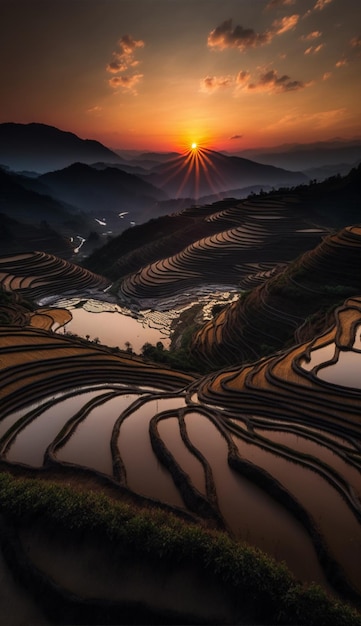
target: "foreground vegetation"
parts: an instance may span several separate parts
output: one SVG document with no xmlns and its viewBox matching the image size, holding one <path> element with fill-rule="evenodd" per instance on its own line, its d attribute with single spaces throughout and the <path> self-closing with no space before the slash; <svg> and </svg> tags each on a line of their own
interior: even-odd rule
<svg viewBox="0 0 361 626">
<path fill-rule="evenodd" d="M 255 623 L 330 626 L 361 626 L 361 615 L 348 605 L 331 598 L 318 587 L 300 585 L 282 564 L 278 564 L 260 551 L 235 541 L 226 534 L 218 531 L 208 530 L 194 523 L 187 522 L 166 511 L 154 508 L 140 508 L 132 504 L 113 499 L 98 491 L 85 491 L 53 482 L 47 482 L 34 478 L 21 478 L 2 473 L 0 477 L 0 505 L 2 514 L 12 527 L 19 525 L 30 527 L 34 522 L 51 529 L 52 533 L 61 532 L 91 539 L 102 538 L 109 550 L 109 558 L 120 561 L 126 556 L 149 563 L 156 567 L 173 569 L 179 565 L 189 565 L 198 569 L 202 575 L 214 577 L 218 585 L 227 591 L 235 618 L 235 623 L 241 623 L 245 612 L 251 615 Z M 88 604 L 88 619 L 91 620 L 91 608 Z M 56 608 L 61 611 L 61 605 Z"/>
</svg>

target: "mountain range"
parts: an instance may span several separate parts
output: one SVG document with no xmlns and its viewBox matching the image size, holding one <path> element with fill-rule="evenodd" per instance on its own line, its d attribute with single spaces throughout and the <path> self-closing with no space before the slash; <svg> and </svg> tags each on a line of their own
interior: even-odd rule
<svg viewBox="0 0 361 626">
<path fill-rule="evenodd" d="M 243 156 L 228 155 L 202 148 L 193 153 L 180 154 L 176 152 L 161 153 L 111 150 L 97 141 L 82 139 L 75 135 L 44 124 L 25 124 L 5 123 L 0 125 L 0 212 L 13 219 L 36 226 L 44 222 L 67 239 L 79 237 L 88 241 L 91 233 L 94 245 L 97 236 L 116 236 L 133 226 L 170 213 L 178 212 L 194 204 L 201 205 L 227 197 L 244 198 L 251 194 L 308 183 L 310 178 L 300 171 L 294 171 L 255 161 Z M 278 158 L 287 153 L 295 158 L 301 150 L 305 161 L 308 157 L 306 147 L 288 146 L 276 151 Z M 346 148 L 336 144 L 315 147 L 317 154 L 321 155 Z M 349 147 L 348 157 L 357 155 L 358 146 L 357 142 Z M 274 155 L 263 152 L 258 156 L 272 161 Z M 332 165 L 322 167 L 322 160 L 317 160 L 323 176 L 326 167 L 337 167 Z M 291 168 L 292 157 L 287 161 Z"/>
<path fill-rule="evenodd" d="M 299 170 L 307 173 L 312 177 L 313 172 L 318 180 L 322 180 L 321 176 L 330 176 L 338 172 L 345 173 L 360 162 L 361 158 L 361 137 L 360 139 L 350 140 L 335 139 L 330 141 L 318 142 L 307 144 L 285 144 L 274 148 L 252 149 L 246 150 L 235 153 L 238 156 L 255 160 L 260 163 L 284 167 L 290 170 Z M 321 171 L 317 174 L 317 169 Z M 316 172 L 311 171 L 316 169 Z"/>
<path fill-rule="evenodd" d="M 118 155 L 97 141 L 80 138 L 75 134 L 63 131 L 49 125 L 34 123 L 27 124 L 3 123 L 0 126 L 0 164 L 6 165 L 11 169 L 17 171 L 28 170 L 40 173 L 63 168 L 72 163 L 79 161 L 86 163 L 105 160 L 116 162 L 121 160 Z"/>
</svg>

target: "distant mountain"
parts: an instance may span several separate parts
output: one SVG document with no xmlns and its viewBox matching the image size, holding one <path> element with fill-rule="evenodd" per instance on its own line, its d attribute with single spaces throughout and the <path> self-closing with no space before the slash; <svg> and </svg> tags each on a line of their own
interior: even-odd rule
<svg viewBox="0 0 361 626">
<path fill-rule="evenodd" d="M 80 215 L 78 210 L 61 202 L 46 194 L 46 189 L 39 186 L 41 192 L 26 187 L 26 185 L 38 184 L 36 180 L 26 178 L 4 170 L 0 168 L 0 212 L 12 218 L 32 224 L 38 225 L 42 222 L 45 222 L 52 227 L 61 231 L 69 229 L 88 228 L 88 220 L 85 215 Z"/>
<path fill-rule="evenodd" d="M 140 176 L 146 175 L 149 173 L 147 169 L 138 165 L 133 165 L 131 161 L 130 163 L 122 160 L 121 164 L 100 162 L 92 163 L 91 166 L 92 167 L 99 170 L 103 170 L 109 168 L 109 167 L 118 169 L 131 174 L 138 175 L 142 175 Z M 152 163 L 152 167 L 155 165 Z"/>
<path fill-rule="evenodd" d="M 132 160 L 132 164 L 140 166 L 146 169 L 150 169 L 158 164 L 162 163 L 166 163 L 181 156 L 179 153 L 175 152 L 162 153 L 152 152 L 146 152 L 138 155 Z"/>
<path fill-rule="evenodd" d="M 292 170 L 308 170 L 311 168 L 318 168 L 330 165 L 347 164 L 351 166 L 360 162 L 361 158 L 361 138 L 353 141 L 336 140 L 325 142 L 320 142 L 309 144 L 291 144 L 270 148 L 245 150 L 236 154 L 239 156 L 252 159 L 260 163 L 272 165 L 279 167 L 285 167 Z M 342 174 L 345 171 L 338 171 Z"/>
<path fill-rule="evenodd" d="M 197 198 L 229 190 L 256 185 L 266 185 L 274 187 L 297 185 L 308 181 L 307 177 L 299 172 L 292 172 L 271 166 L 264 165 L 250 160 L 234 156 L 229 156 L 207 149 L 203 149 L 193 156 L 181 156 L 154 167 L 146 180 L 163 189 L 172 197 L 190 197 Z"/>
<path fill-rule="evenodd" d="M 51 190 L 52 195 L 61 201 L 72 203 L 84 211 L 102 213 L 109 211 L 118 212 L 134 210 L 138 213 L 149 210 L 157 201 L 166 199 L 166 193 L 136 176 L 113 167 L 102 169 L 96 169 L 82 163 L 76 163 L 66 168 L 40 176 L 37 181 Z"/>
<path fill-rule="evenodd" d="M 123 163 L 127 163 L 128 165 L 139 166 L 149 169 L 155 166 L 156 164 L 165 162 L 178 157 L 181 155 L 177 152 L 144 152 L 132 150 L 126 150 L 116 149 L 115 151 Z"/>
<path fill-rule="evenodd" d="M 49 125 L 34 123 L 28 124 L 4 123 L 0 125 L 0 163 L 8 166 L 15 171 L 30 170 L 42 173 L 57 169 L 63 168 L 75 162 L 92 163 L 98 161 L 121 162 L 117 154 L 95 140 L 84 140 L 72 133 L 63 131 Z"/>
<path fill-rule="evenodd" d="M 346 163 L 338 163 L 336 164 L 331 164 L 318 167 L 310 168 L 302 171 L 312 180 L 316 180 L 320 182 L 332 176 L 339 175 L 343 176 L 347 175 L 350 170 L 350 164 Z M 356 161 L 352 166 L 356 168 L 359 164 Z"/>
</svg>

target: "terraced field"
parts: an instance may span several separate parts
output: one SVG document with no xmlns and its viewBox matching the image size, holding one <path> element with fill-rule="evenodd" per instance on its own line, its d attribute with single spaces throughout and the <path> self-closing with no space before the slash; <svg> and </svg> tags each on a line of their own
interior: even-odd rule
<svg viewBox="0 0 361 626">
<path fill-rule="evenodd" d="M 325 238 L 316 248 L 305 253 L 288 267 L 236 301 L 198 331 L 192 342 L 192 351 L 201 359 L 213 367 L 234 363 L 254 360 L 265 354 L 276 351 L 288 342 L 289 345 L 306 337 L 309 332 L 314 334 L 317 321 L 312 316 L 321 310 L 320 321 L 321 325 L 327 323 L 327 312 L 347 297 L 361 293 L 361 228 L 353 225 Z"/>
<path fill-rule="evenodd" d="M 271 477 L 270 490 L 274 479 L 278 484 L 273 496 L 280 486 L 291 493 L 305 527 L 312 526 L 314 539 L 328 545 L 332 561 L 341 563 L 359 590 L 361 583 L 359 564 L 361 541 L 361 430 L 360 381 L 354 369 L 360 367 L 361 343 L 360 335 L 361 321 L 361 298 L 353 298 L 337 309 L 334 327 L 316 339 L 250 365 L 221 371 L 204 379 L 195 386 L 198 401 L 214 407 L 227 407 L 222 416 L 230 432 L 230 440 L 228 462 L 233 469 L 241 471 L 266 485 Z M 356 557 L 353 566 L 347 558 L 352 554 Z M 335 499 L 332 505 L 330 498 L 331 491 Z"/>
<path fill-rule="evenodd" d="M 29 296 L 34 300 L 48 295 L 49 291 L 53 294 L 90 289 L 104 289 L 111 283 L 103 277 L 55 256 L 42 252 L 30 252 L 9 256 L 0 255 L 0 284 L 3 289 L 21 294 L 25 297 Z"/>
<path fill-rule="evenodd" d="M 157 241 L 154 246 L 154 261 L 146 263 L 146 259 L 152 256 L 152 249 L 149 244 L 142 262 L 134 272 L 134 265 L 129 264 L 127 276 L 122 279 L 119 294 L 133 300 L 164 298 L 194 287 L 214 283 L 217 276 L 217 282 L 238 285 L 245 290 L 262 283 L 298 254 L 315 246 L 326 231 L 314 225 L 298 207 L 296 197 L 282 196 L 272 198 L 251 198 L 241 202 L 228 200 L 213 206 L 184 210 L 181 216 L 195 219 L 197 226 L 193 232 L 198 232 L 203 221 L 203 232 L 212 233 L 198 239 L 193 237 L 191 243 L 171 256 L 165 256 Z"/>
<path fill-rule="evenodd" d="M 133 356 L 90 343 L 54 334 L 54 329 L 66 322 L 66 312 L 47 308 L 33 312 L 13 301 L 4 306 L 3 315 L 7 322 L 0 326 L 0 462 L 3 469 L 44 479 L 56 475 L 58 480 L 87 481 L 88 488 L 116 490 L 121 497 L 128 496 L 226 531 L 231 536 L 258 547 L 279 561 L 284 561 L 299 581 L 315 582 L 355 604 L 361 605 L 361 580 L 359 564 L 361 560 L 361 388 L 357 376 L 361 351 L 361 298 L 354 297 L 337 309 L 333 327 L 315 338 L 253 364 L 233 366 L 201 378 L 167 369 Z M 44 256 L 23 255 L 1 260 L 6 287 L 28 295 L 58 293 L 60 280 L 69 287 L 72 276 L 80 291 L 84 285 L 104 285 L 100 278 Z M 358 260 L 360 229 L 354 226 L 323 241 L 321 250 L 310 256 L 309 263 L 316 263 L 318 256 L 346 246 Z M 33 557 L 47 578 L 61 579 L 61 567 L 56 559 L 47 559 L 30 537 Z M 40 280 L 37 262 L 49 270 Z M 335 260 L 329 271 L 334 274 L 341 265 Z M 117 596 L 112 590 L 108 599 Z"/>
</svg>

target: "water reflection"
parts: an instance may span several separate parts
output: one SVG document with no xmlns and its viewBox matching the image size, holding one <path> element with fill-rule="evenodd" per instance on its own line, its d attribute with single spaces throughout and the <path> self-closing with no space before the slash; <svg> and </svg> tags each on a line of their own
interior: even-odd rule
<svg viewBox="0 0 361 626">
<path fill-rule="evenodd" d="M 67 421 L 87 402 L 102 394 L 101 390 L 92 390 L 61 400 L 61 394 L 57 395 L 57 400 L 47 409 L 40 414 L 19 432 L 6 455 L 7 461 L 23 463 L 33 466 L 39 467 L 43 465 L 44 454 L 47 448 Z"/>
<path fill-rule="evenodd" d="M 110 444 L 112 431 L 116 420 L 123 411 L 135 400 L 140 396 L 134 394 L 124 394 L 104 401 L 94 408 L 86 415 L 86 419 L 79 423 L 72 435 L 63 447 L 57 450 L 56 457 L 60 461 L 81 465 L 112 476 L 113 474 L 113 468 L 111 450 Z"/>
<path fill-rule="evenodd" d="M 284 560 L 299 577 L 313 580 L 325 584 L 325 578 L 320 566 L 317 561 L 317 557 L 311 541 L 304 529 L 283 507 L 279 505 L 262 490 L 232 470 L 227 461 L 228 452 L 227 443 L 215 426 L 202 415 L 194 412 L 187 414 L 185 418 L 188 434 L 191 440 L 208 460 L 211 464 L 220 509 L 229 526 L 236 536 L 270 553 L 279 560 Z"/>
<path fill-rule="evenodd" d="M 118 305 L 96 300 L 82 300 L 78 298 L 56 301 L 56 307 L 64 307 L 71 311 L 72 320 L 65 325 L 63 332 L 70 332 L 92 341 L 96 341 L 111 347 L 117 347 L 121 349 L 132 348 L 134 352 L 140 353 L 142 346 L 146 343 L 157 344 L 160 340 L 167 349 L 170 344 L 169 331 L 166 318 L 162 319 L 162 314 L 158 314 L 158 322 L 152 317 L 148 319 L 147 315 L 140 314 L 136 317 L 128 310 Z"/>
<path fill-rule="evenodd" d="M 118 448 L 123 462 L 125 466 L 128 486 L 134 491 L 142 495 L 161 500 L 173 505 L 184 506 L 183 500 L 174 484 L 170 474 L 158 461 L 153 451 L 149 436 L 149 421 L 160 412 L 182 407 L 186 404 L 182 398 L 166 398 L 147 401 L 134 411 L 121 425 L 119 433 Z"/>
</svg>

